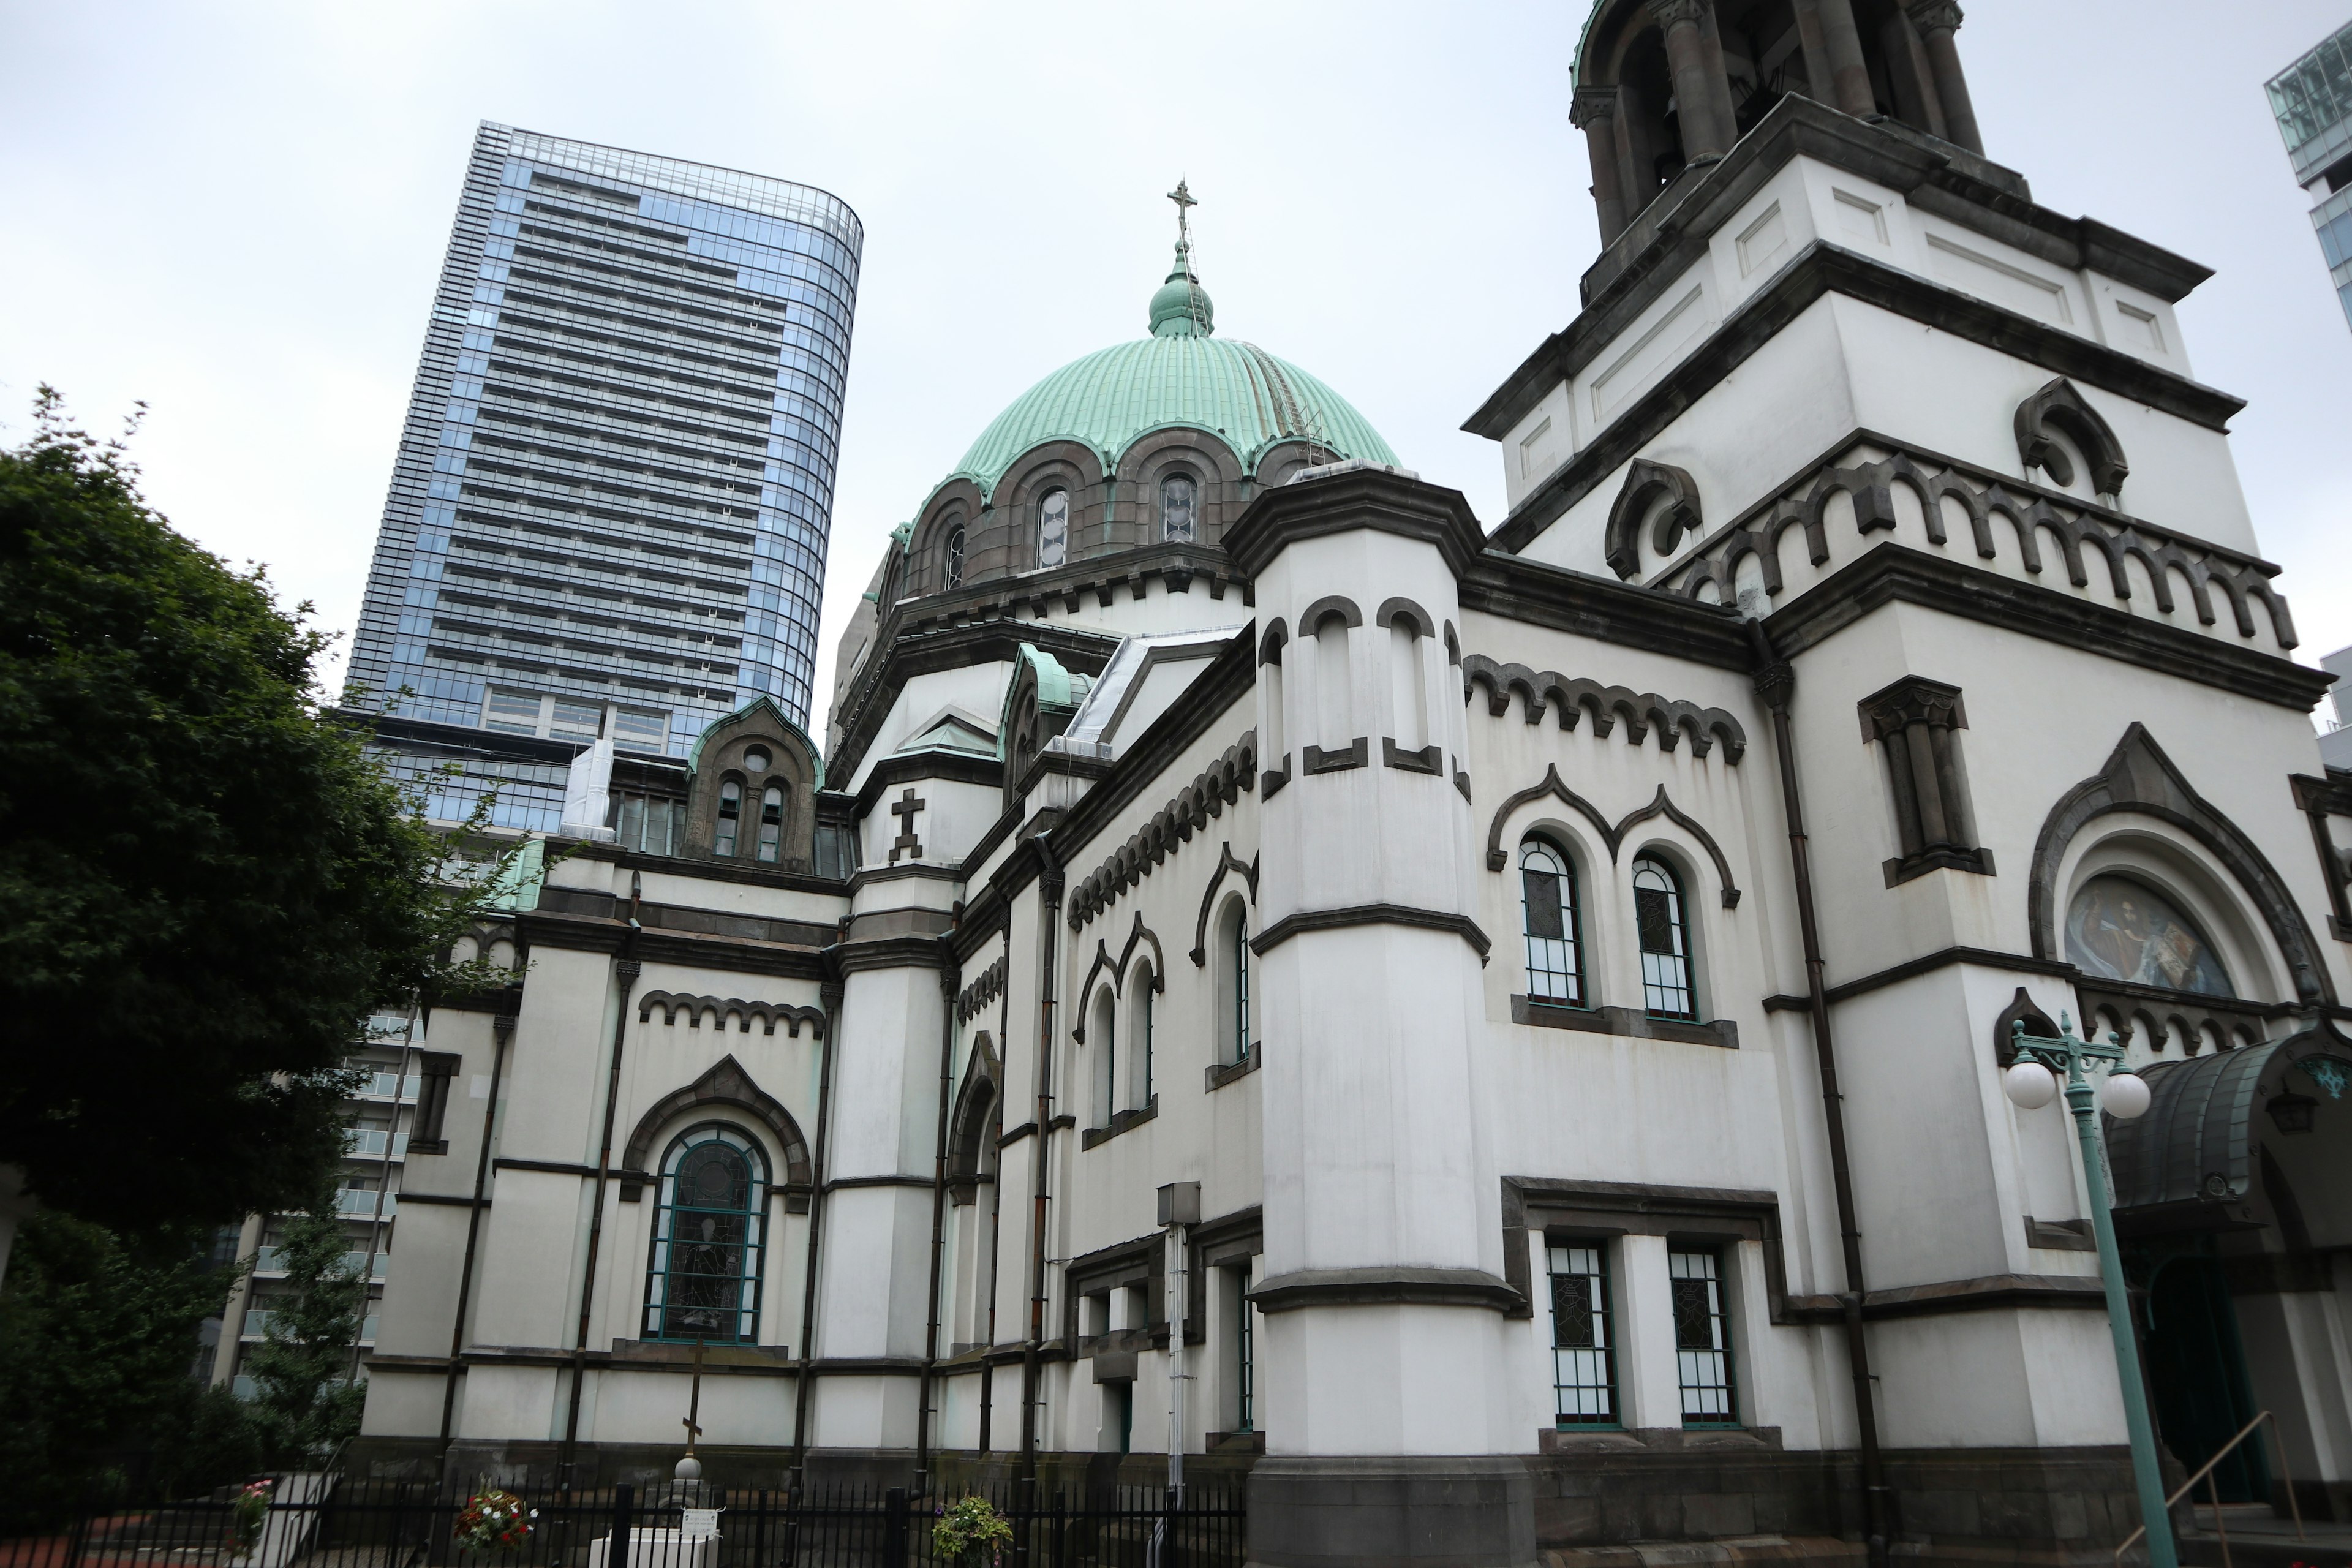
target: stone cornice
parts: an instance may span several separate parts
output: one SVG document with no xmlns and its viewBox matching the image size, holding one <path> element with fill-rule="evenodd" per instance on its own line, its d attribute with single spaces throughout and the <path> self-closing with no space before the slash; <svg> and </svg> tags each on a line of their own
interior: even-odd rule
<svg viewBox="0 0 2352 1568">
<path fill-rule="evenodd" d="M 1463 575 L 1484 550 L 1486 536 L 1461 493 L 1381 468 L 1345 470 L 1324 478 L 1279 486 L 1260 492 L 1226 533 L 1224 542 L 1240 570 L 1253 580 L 1283 547 L 1297 541 L 1338 532 L 1374 530 L 1435 545 L 1456 577 Z"/>
<path fill-rule="evenodd" d="M 1461 608 L 1744 673 L 1750 668 L 1753 655 L 1737 611 L 1545 563 L 1488 551 L 1461 580 Z"/>
<path fill-rule="evenodd" d="M 917 632 L 902 631 L 903 615 L 890 616 L 877 632 L 877 647 L 837 710 L 842 737 L 827 764 L 827 776 L 845 782 L 854 777 L 898 693 L 911 678 L 995 661 L 1011 662 L 1024 641 L 1034 645 L 1070 669 L 1098 675 L 1120 639 L 1110 634 L 1038 621 L 1017 621 L 1007 618 L 971 622 Z"/>
</svg>

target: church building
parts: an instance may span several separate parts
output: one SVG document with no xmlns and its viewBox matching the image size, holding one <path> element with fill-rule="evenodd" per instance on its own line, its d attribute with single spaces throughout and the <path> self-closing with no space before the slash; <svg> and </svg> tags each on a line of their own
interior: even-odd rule
<svg viewBox="0 0 2352 1568">
<path fill-rule="evenodd" d="M 2012 1026 L 2122 1035 L 2153 1105 L 2105 1141 L 2160 1439 L 2192 1470 L 2259 1410 L 2277 1413 L 2284 1454 L 2239 1448 L 2219 1471 L 2225 1497 L 2271 1499 L 2291 1473 L 2305 1513 L 2352 1517 L 2351 775 L 2322 766 L 2309 715 L 2329 679 L 2308 667 L 2238 484 L 2226 432 L 2242 399 L 2196 380 L 2175 308 L 2208 270 L 2095 220 L 2052 212 L 1982 150 L 1946 0 L 1600 0 L 1571 82 L 1604 240 L 1571 322 L 1543 337 L 1464 426 L 1496 444 L 1509 510 L 1481 520 L 1314 374 L 1232 334 L 1181 238 L 1141 336 L 1067 364 L 1013 401 L 946 477 L 907 476 L 910 508 L 846 627 L 823 745 L 763 701 L 712 724 L 683 761 L 581 749 L 541 884 L 480 946 L 528 966 L 507 992 L 433 1010 L 356 1462 L 384 1475 L 666 1477 L 699 1356 L 701 1454 L 720 1483 L 1156 1479 L 1171 1443 L 1247 1499 L 1251 1562 L 1271 1565 L 1612 1563 L 1634 1542 L 1800 1561 L 2104 1563 L 2138 1521 L 2115 1359 L 2071 1122 L 2003 1096 Z"/>
</svg>

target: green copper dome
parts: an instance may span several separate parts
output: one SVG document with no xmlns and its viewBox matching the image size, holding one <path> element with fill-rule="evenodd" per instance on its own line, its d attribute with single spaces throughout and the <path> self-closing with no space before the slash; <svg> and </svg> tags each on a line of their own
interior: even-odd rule
<svg viewBox="0 0 2352 1568">
<path fill-rule="evenodd" d="M 1284 440 L 1310 440 L 1339 457 L 1395 465 L 1398 458 L 1357 410 L 1319 379 L 1248 342 L 1214 337 L 1213 306 L 1190 268 L 1187 245 L 1178 244 L 1174 268 L 1150 301 L 1151 337 L 1098 351 L 1059 369 L 1022 395 L 981 434 L 951 477 L 970 478 L 990 492 L 1021 455 L 1047 441 L 1068 440 L 1087 445 L 1110 470 L 1139 437 L 1171 426 L 1194 427 L 1218 436 L 1251 471 L 1267 448 Z"/>
</svg>

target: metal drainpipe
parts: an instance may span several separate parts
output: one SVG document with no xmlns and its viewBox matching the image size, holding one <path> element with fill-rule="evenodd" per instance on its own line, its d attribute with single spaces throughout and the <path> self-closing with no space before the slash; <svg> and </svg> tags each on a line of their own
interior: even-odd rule
<svg viewBox="0 0 2352 1568">
<path fill-rule="evenodd" d="M 460 1281 L 454 1318 L 439 1439 L 445 1454 L 452 1439 L 455 1400 L 475 1265 L 481 1216 L 485 1205 L 495 1120 L 506 1052 L 515 1026 L 514 1017 L 503 1015 L 494 1018 L 494 1059 L 484 1120 Z"/>
<path fill-rule="evenodd" d="M 1809 1014 L 1815 1043 L 1842 1240 L 1845 1289 L 1840 1296 L 1856 1415 L 1864 1480 L 1868 1559 L 1873 1568 L 1886 1568 L 1889 1544 L 1889 1500 L 1879 1442 L 1862 1308 L 1866 1287 L 1825 981 L 1790 717 L 1795 676 L 1791 666 L 1776 653 L 1761 623 L 1747 622 L 1756 657 L 1755 689 L 1772 711 L 1779 771 L 1786 812 L 1807 977 Z"/>
<path fill-rule="evenodd" d="M 793 1457 L 791 1468 L 792 1490 L 799 1490 L 805 1464 L 809 1389 L 813 1377 L 814 1317 L 817 1293 L 821 1225 L 824 1204 L 824 1177 L 833 1062 L 845 1005 L 845 981 L 841 977 L 839 942 L 825 954 L 831 977 L 821 986 L 821 997 L 826 1016 L 822 1046 L 817 1122 L 811 1159 L 811 1194 L 804 1260 L 804 1289 L 802 1319 L 803 1351 L 796 1377 Z M 838 934 L 845 939 L 849 921 L 845 917 Z"/>
<path fill-rule="evenodd" d="M 1019 1481 L 1034 1488 L 1037 1459 L 1037 1410 L 1045 1321 L 1046 1264 L 1046 1222 L 1049 1202 L 1049 1131 L 1053 1107 L 1052 1064 L 1056 1002 L 1055 960 L 1059 940 L 1057 926 L 1064 884 L 1063 872 L 1043 836 L 1032 839 L 1041 862 L 1040 1034 L 1036 1069 L 1035 1151 L 1032 1226 L 1030 1326 L 1024 1352 Z"/>
<path fill-rule="evenodd" d="M 578 1321 L 571 1361 L 572 1373 L 565 1433 L 560 1466 L 563 1489 L 573 1489 L 577 1436 L 606 1193 L 610 1182 L 612 1144 L 616 1117 L 625 1033 L 626 1014 L 643 965 L 633 956 L 636 939 L 642 928 L 639 917 L 642 894 L 642 874 L 633 873 L 627 929 L 614 970 L 620 987 L 611 1052 Z"/>
<path fill-rule="evenodd" d="M 915 1485 L 917 1497 L 928 1495 L 931 1417 L 939 1340 L 948 1143 L 956 1002 L 960 974 L 950 942 L 943 936 L 939 942 L 941 955 L 940 986 L 942 1007 L 940 1065 L 929 1260 L 929 1288 Z"/>
</svg>

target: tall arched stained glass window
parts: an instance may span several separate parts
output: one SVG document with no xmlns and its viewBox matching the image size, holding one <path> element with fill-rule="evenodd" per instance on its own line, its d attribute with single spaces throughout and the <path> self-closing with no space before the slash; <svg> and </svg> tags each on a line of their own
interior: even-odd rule
<svg viewBox="0 0 2352 1568">
<path fill-rule="evenodd" d="M 723 783 L 720 789 L 714 850 L 719 857 L 732 858 L 736 853 L 740 823 L 742 798 L 741 784 L 730 780 Z"/>
<path fill-rule="evenodd" d="M 1523 843 L 1519 858 L 1529 1000 L 1578 1006 L 1588 1005 L 1581 970 L 1580 910 L 1573 866 L 1565 854 L 1543 838 L 1530 837 Z"/>
<path fill-rule="evenodd" d="M 1163 480 L 1160 489 L 1161 527 L 1163 541 L 1191 543 L 1195 539 L 1198 493 L 1197 483 L 1189 476 L 1174 475 Z"/>
<path fill-rule="evenodd" d="M 645 1339 L 756 1342 L 768 1191 L 764 1156 L 753 1140 L 733 1128 L 713 1124 L 692 1129 L 673 1142 L 660 1171 L 654 1240 L 648 1272 L 644 1324 Z"/>
<path fill-rule="evenodd" d="M 1695 1020 L 1697 1015 L 1685 904 L 1678 879 L 1671 868 L 1656 858 L 1645 856 L 1634 862 L 1633 878 L 1636 920 L 1644 990 L 1644 1009 L 1651 1016 Z"/>
<path fill-rule="evenodd" d="M 756 856 L 760 861 L 774 863 L 780 859 L 781 834 L 783 813 L 783 792 L 781 786 L 772 784 L 764 790 L 761 802 Z"/>
<path fill-rule="evenodd" d="M 1038 510 L 1038 565 L 1045 568 L 1058 567 L 1066 562 L 1069 533 L 1069 492 L 1064 489 L 1056 488 L 1047 491 L 1040 500 Z"/>
</svg>

